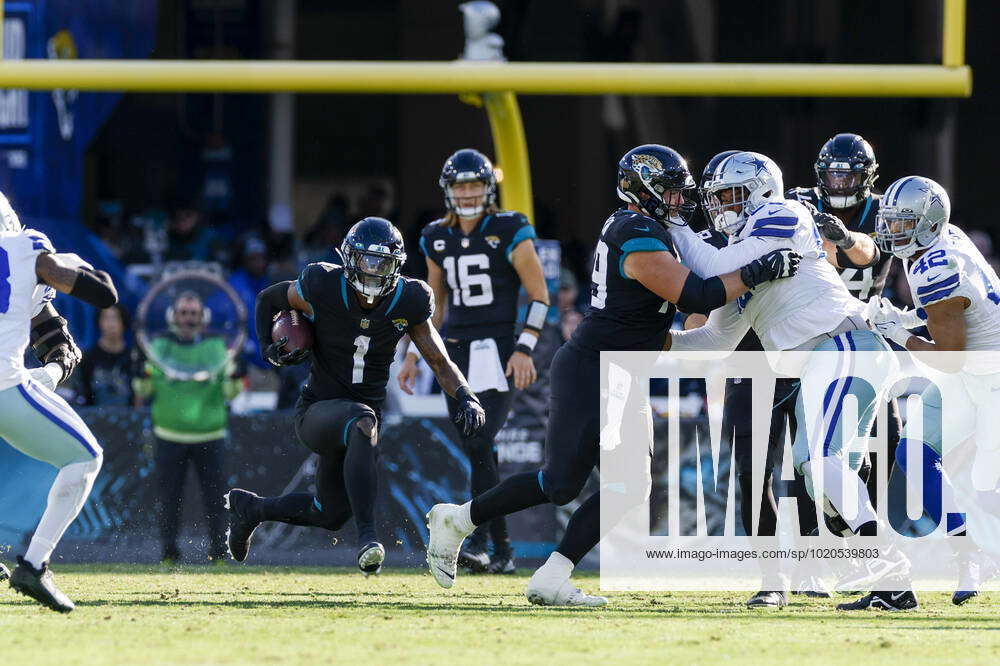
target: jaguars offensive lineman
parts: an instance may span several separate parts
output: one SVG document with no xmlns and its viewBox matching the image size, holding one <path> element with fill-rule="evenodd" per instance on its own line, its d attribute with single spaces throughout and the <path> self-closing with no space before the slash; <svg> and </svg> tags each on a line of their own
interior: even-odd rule
<svg viewBox="0 0 1000 666">
<path fill-rule="evenodd" d="M 264 498 L 245 490 L 233 489 L 226 495 L 230 518 L 229 547 L 234 560 L 245 561 L 254 531 L 261 522 L 272 521 L 337 530 L 353 515 L 358 535 L 357 567 L 366 575 L 380 572 L 386 551 L 377 538 L 374 518 L 377 489 L 377 448 L 382 406 L 391 363 L 399 340 L 408 333 L 435 373 L 442 388 L 458 402 L 454 420 L 468 436 L 481 429 L 486 418 L 479 401 L 445 351 L 437 331 L 428 322 L 434 308 L 433 294 L 425 282 L 400 276 L 399 271 L 406 257 L 401 233 L 386 219 L 370 216 L 352 226 L 342 245 L 343 266 L 326 263 L 308 264 L 297 280 L 280 282 L 262 291 L 257 298 L 255 324 L 265 359 L 276 366 L 302 363 L 310 354 L 306 350 L 284 351 L 286 339 L 272 340 L 271 321 L 282 310 L 295 309 L 313 322 L 315 332 L 310 377 L 303 387 L 295 411 L 295 431 L 302 443 L 319 456 L 316 478 L 316 494 L 300 493 Z"/>
<path fill-rule="evenodd" d="M 727 274 L 703 280 L 677 262 L 666 226 L 687 223 L 696 210 L 695 185 L 685 161 L 676 151 L 662 145 L 647 144 L 632 149 L 619 160 L 617 194 L 628 206 L 615 212 L 606 220 L 595 248 L 590 307 L 570 340 L 558 350 L 551 364 L 551 389 L 546 440 L 546 462 L 541 471 L 515 474 L 465 505 L 437 504 L 428 513 L 430 534 L 427 554 L 430 571 L 442 588 L 453 586 L 461 543 L 477 526 L 500 516 L 546 503 L 563 505 L 577 498 L 598 461 L 600 434 L 600 351 L 653 350 L 661 348 L 678 305 L 689 312 L 707 312 L 737 298 L 756 285 L 793 274 L 799 257 L 786 250 L 772 250 Z M 585 594 L 569 582 L 574 567 L 600 540 L 600 491 L 588 498 L 572 516 L 558 548 L 528 582 L 527 597 L 533 604 L 565 606 L 601 606 L 607 599 Z M 616 503 L 643 501 L 644 490 L 635 498 L 613 493 Z"/>
<path fill-rule="evenodd" d="M 496 176 L 490 160 L 477 150 L 463 149 L 447 158 L 439 179 L 448 212 L 445 217 L 428 225 L 422 232 L 420 247 L 427 260 L 428 282 L 435 294 L 436 308 L 431 321 L 443 334 L 448 355 L 468 378 L 486 412 L 486 426 L 473 437 L 462 437 L 463 447 L 471 461 L 471 496 L 479 495 L 499 483 L 495 436 L 506 420 L 514 393 L 506 378 L 513 378 L 513 388 L 524 390 L 537 376 L 531 356 L 548 313 L 549 298 L 542 267 L 534 246 L 535 230 L 522 213 L 496 209 Z M 480 526 L 465 543 L 459 557 L 459 564 L 475 572 L 511 574 L 516 571 L 504 516 Z M 417 372 L 418 355 L 411 348 L 399 374 L 400 387 L 409 394 Z M 514 341 L 519 289 L 523 285 L 530 301 L 523 332 Z M 453 398 L 446 399 L 452 417 L 459 405 Z M 492 557 L 486 547 L 487 531 L 493 542 Z"/>
<path fill-rule="evenodd" d="M 24 454 L 47 463 L 59 469 L 49 492 L 46 508 L 23 556 L 17 557 L 18 565 L 11 574 L 0 564 L 0 580 L 10 579 L 11 588 L 58 612 L 71 612 L 75 607 L 72 601 L 56 587 L 49 565 L 50 557 L 65 531 L 78 515 L 88 497 L 103 462 L 103 450 L 86 425 L 61 397 L 52 390 L 62 369 L 57 361 L 31 371 L 25 369 L 23 360 L 34 318 L 40 309 L 39 294 L 53 288 L 102 309 L 117 303 L 117 293 L 107 273 L 95 270 L 74 254 L 57 254 L 46 237 L 35 230 L 23 229 L 5 197 L 0 194 L 0 277 L 0 437 Z"/>
<path fill-rule="evenodd" d="M 885 300 L 871 304 L 872 319 L 876 329 L 908 351 L 993 352 L 1000 350 L 1000 280 L 993 268 L 962 230 L 949 222 L 951 206 L 947 192 L 936 181 L 916 175 L 897 180 L 888 187 L 876 222 L 877 238 L 882 250 L 901 258 L 916 310 L 901 311 Z M 946 415 L 942 410 L 941 392 L 932 384 L 923 393 L 922 453 L 924 481 L 924 511 L 935 518 L 942 516 L 942 506 L 956 506 L 949 496 L 955 494 L 950 481 L 941 469 L 943 419 L 947 417 L 951 441 L 959 443 L 974 435 L 978 451 L 972 468 L 972 483 L 983 488 L 996 487 L 997 478 L 976 478 L 1000 470 L 1000 448 L 996 443 L 1000 429 L 995 396 L 1000 387 L 1000 365 L 993 354 L 981 354 L 960 373 L 956 367 L 941 368 L 948 373 L 934 380 L 955 382 L 951 395 L 959 394 L 963 398 L 950 401 Z M 959 585 L 951 601 L 959 606 L 978 594 L 978 566 L 971 560 L 966 538 L 966 525 L 960 514 L 948 513 L 945 526 L 959 566 Z M 884 591 L 874 591 L 853 603 L 838 607 L 847 610 L 873 608 L 904 610 L 918 607 L 916 598 L 911 591 L 902 596 Z M 913 425 L 909 422 L 895 452 L 899 468 L 906 470 L 906 439 L 913 436 Z M 909 333 L 908 329 L 926 325 L 933 341 Z M 920 359 L 932 364 L 936 356 L 923 354 Z M 944 365 L 956 359 L 954 354 L 940 359 Z"/>
</svg>

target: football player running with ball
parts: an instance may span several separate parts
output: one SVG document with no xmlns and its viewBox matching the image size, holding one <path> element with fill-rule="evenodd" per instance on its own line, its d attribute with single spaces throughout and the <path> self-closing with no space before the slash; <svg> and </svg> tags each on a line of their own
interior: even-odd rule
<svg viewBox="0 0 1000 666">
<path fill-rule="evenodd" d="M 600 423 L 600 351 L 660 350 L 678 305 L 692 312 L 707 312 L 736 298 L 761 283 L 793 274 L 798 256 L 786 250 L 771 250 L 731 273 L 703 280 L 676 261 L 667 226 L 686 224 L 696 209 L 695 184 L 684 159 L 675 151 L 662 145 L 646 144 L 629 151 L 619 161 L 617 194 L 628 206 L 613 213 L 604 224 L 595 251 L 590 307 L 571 339 L 557 351 L 551 366 L 551 389 L 546 440 L 546 463 L 541 470 L 513 475 L 465 505 L 437 504 L 428 513 L 430 534 L 427 555 L 431 573 L 442 588 L 454 585 L 458 555 L 463 541 L 480 524 L 517 511 L 547 503 L 566 505 L 578 496 L 599 459 Z M 574 567 L 600 540 L 600 491 L 585 500 L 571 518 L 559 546 L 528 583 L 527 598 L 534 604 L 564 606 L 600 606 L 608 602 L 604 597 L 587 595 L 569 582 Z"/>
<path fill-rule="evenodd" d="M 507 418 L 514 392 L 528 387 L 538 376 L 531 356 L 548 313 L 549 298 L 542 268 L 532 240 L 536 235 L 533 227 L 522 213 L 496 210 L 496 177 L 491 162 L 477 150 L 463 149 L 450 156 L 444 165 L 439 182 L 443 190 L 448 214 L 424 228 L 419 244 L 427 262 L 429 284 L 434 292 L 437 306 L 432 318 L 433 326 L 443 332 L 448 355 L 468 377 L 486 412 L 486 426 L 473 436 L 462 435 L 463 447 L 471 461 L 471 496 L 485 492 L 499 483 L 495 437 Z M 459 553 L 459 564 L 475 572 L 510 574 L 516 572 L 504 516 L 478 527 Z M 417 372 L 418 355 L 411 346 L 399 375 L 400 388 L 409 394 Z M 523 331 L 515 341 L 518 293 L 523 284 L 530 302 Z M 453 417 L 460 403 L 448 397 L 449 412 Z M 493 541 L 492 557 L 486 547 L 487 532 Z"/>
<path fill-rule="evenodd" d="M 433 294 L 426 283 L 399 275 L 406 257 L 401 233 L 386 219 L 370 216 L 353 225 L 341 246 L 344 266 L 318 262 L 308 265 L 297 280 L 280 282 L 262 291 L 257 297 L 255 323 L 264 357 L 275 366 L 301 363 L 309 357 L 308 349 L 285 350 L 286 339 L 272 340 L 272 320 L 281 311 L 295 309 L 311 320 L 315 329 L 311 371 L 295 408 L 295 432 L 304 445 L 319 456 L 316 478 L 316 494 L 298 493 L 266 498 L 242 489 L 233 489 L 226 495 L 230 529 L 228 540 L 231 556 L 242 563 L 248 556 L 253 531 L 264 520 L 338 530 L 353 516 L 358 534 L 357 566 L 366 575 L 380 572 L 386 551 L 376 536 L 374 512 L 377 492 L 378 433 L 389 370 L 399 340 L 408 333 L 427 361 L 445 392 L 457 401 L 454 419 L 466 436 L 474 435 L 485 423 L 485 412 L 461 373 L 449 359 L 437 331 L 429 322 L 434 308 Z"/>
</svg>

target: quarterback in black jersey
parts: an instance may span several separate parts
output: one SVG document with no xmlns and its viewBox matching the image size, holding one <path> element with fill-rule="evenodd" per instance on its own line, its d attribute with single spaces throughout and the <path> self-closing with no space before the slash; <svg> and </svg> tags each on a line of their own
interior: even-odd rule
<svg viewBox="0 0 1000 666">
<path fill-rule="evenodd" d="M 678 263 L 665 224 L 685 224 L 697 208 L 693 196 L 695 184 L 681 155 L 664 145 L 646 144 L 627 152 L 619 162 L 617 194 L 628 206 L 612 214 L 604 224 L 595 250 L 590 308 L 570 340 L 555 354 L 550 371 L 551 389 L 546 440 L 546 463 L 540 471 L 513 475 L 465 505 L 437 504 L 429 513 L 428 561 L 432 575 L 443 588 L 453 586 L 460 544 L 477 526 L 498 516 L 550 502 L 561 506 L 578 497 L 598 460 L 600 433 L 600 350 L 652 350 L 662 348 L 676 305 L 691 311 L 706 312 L 736 298 L 758 283 L 794 274 L 799 256 L 786 250 L 776 250 L 734 272 L 704 281 Z M 572 570 L 600 539 L 600 493 L 595 493 L 574 513 L 555 552 L 531 578 L 526 594 L 531 602 L 542 605 L 599 606 L 608 600 L 583 593 L 570 583 Z M 635 496 L 614 497 L 617 506 L 624 502 L 636 503 L 645 498 L 645 491 Z"/>
<path fill-rule="evenodd" d="M 265 359 L 276 366 L 304 362 L 310 354 L 304 350 L 284 351 L 286 339 L 272 340 L 271 323 L 277 312 L 294 308 L 313 321 L 315 333 L 310 374 L 295 409 L 295 431 L 302 443 L 319 456 L 316 477 L 316 494 L 297 493 L 265 499 L 245 490 L 233 489 L 226 495 L 230 518 L 229 547 L 234 560 L 245 561 L 254 529 L 265 520 L 337 530 L 353 515 L 358 533 L 358 566 L 365 575 L 379 572 L 386 553 L 375 532 L 374 512 L 377 490 L 377 447 L 382 405 L 395 349 L 402 336 L 408 333 L 434 371 L 442 388 L 458 402 L 454 418 L 466 434 L 476 433 L 485 423 L 484 411 L 461 373 L 449 359 L 436 331 L 428 321 L 434 309 L 433 295 L 425 283 L 398 275 L 405 258 L 402 235 L 388 220 L 370 216 L 353 225 L 342 244 L 343 266 L 319 262 L 307 266 L 297 280 L 278 283 L 262 291 L 257 298 L 255 324 Z"/>
<path fill-rule="evenodd" d="M 442 332 L 449 356 L 469 379 L 486 412 L 486 426 L 473 436 L 462 436 L 463 448 L 470 459 L 472 496 L 480 494 L 500 483 L 495 438 L 508 416 L 514 389 L 522 390 L 532 383 L 537 375 L 531 356 L 548 313 L 549 298 L 542 267 L 534 247 L 535 229 L 521 213 L 496 209 L 496 177 L 490 160 L 477 150 L 461 149 L 446 160 L 439 179 L 447 209 L 447 216 L 424 227 L 419 243 L 428 267 L 428 282 L 435 295 L 437 306 L 431 323 Z M 505 519 L 503 515 L 479 527 L 466 542 L 458 558 L 461 565 L 475 572 L 510 573 L 516 572 Z M 417 354 L 411 349 L 397 378 L 403 391 L 410 393 L 417 374 Z M 523 286 L 530 300 L 523 331 L 515 341 L 519 289 Z M 459 403 L 448 397 L 448 410 L 453 416 Z M 487 547 L 487 533 L 493 542 L 492 557 Z"/>
</svg>

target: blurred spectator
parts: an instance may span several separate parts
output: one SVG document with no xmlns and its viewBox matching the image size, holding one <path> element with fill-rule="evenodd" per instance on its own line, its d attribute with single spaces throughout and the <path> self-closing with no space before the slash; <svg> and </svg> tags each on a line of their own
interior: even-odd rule
<svg viewBox="0 0 1000 666">
<path fill-rule="evenodd" d="M 267 246 L 257 236 L 247 236 L 239 247 L 239 267 L 233 271 L 229 279 L 230 286 L 234 289 L 247 310 L 249 329 L 245 352 L 245 356 L 248 361 L 261 368 L 270 368 L 269 364 L 261 356 L 253 319 L 257 294 L 272 283 L 268 273 L 268 261 Z"/>
<path fill-rule="evenodd" d="M 560 273 L 560 285 L 557 300 L 560 316 L 560 324 L 563 341 L 569 340 L 582 318 L 582 314 L 577 306 L 579 289 L 576 277 L 569 268 L 563 267 Z"/>
<path fill-rule="evenodd" d="M 171 378 L 159 367 L 147 362 L 146 376 L 132 381 L 135 393 L 144 398 L 151 397 L 153 429 L 156 437 L 155 463 L 161 500 L 159 519 L 164 562 L 177 562 L 181 557 L 178 540 L 183 507 L 184 483 L 189 461 L 193 465 L 200 484 L 208 526 L 210 560 L 222 560 L 226 557 L 225 519 L 220 499 L 225 491 L 224 452 L 228 421 L 227 403 L 240 393 L 242 383 L 231 363 L 205 380 Z M 173 303 L 170 316 L 170 334 L 154 339 L 152 343 L 159 359 L 175 359 L 179 367 L 217 368 L 226 355 L 225 340 L 206 333 L 205 305 L 198 294 L 188 291 L 180 294 Z"/>
<path fill-rule="evenodd" d="M 202 212 L 192 205 L 182 204 L 176 207 L 167 229 L 167 247 L 163 258 L 167 261 L 213 261 L 217 260 L 216 238 L 214 232 L 204 224 Z"/>
<path fill-rule="evenodd" d="M 353 222 L 365 217 L 374 216 L 386 218 L 395 223 L 397 222 L 390 191 L 381 183 L 372 183 L 366 189 L 359 202 L 357 213 L 353 217 Z"/>
<path fill-rule="evenodd" d="M 334 251 L 342 242 L 350 225 L 348 214 L 348 201 L 342 194 L 334 193 L 329 198 L 324 208 L 310 230 L 306 233 L 302 260 L 303 264 L 318 261 L 332 261 L 336 262 L 339 257 Z"/>
<path fill-rule="evenodd" d="M 97 325 L 100 336 L 95 345 L 87 350 L 76 372 L 76 376 L 80 386 L 79 399 L 84 405 L 99 406 L 124 406 L 131 405 L 133 400 L 131 382 L 134 366 L 134 359 L 128 347 L 125 336 L 129 320 L 127 311 L 119 304 L 97 312 Z"/>
</svg>

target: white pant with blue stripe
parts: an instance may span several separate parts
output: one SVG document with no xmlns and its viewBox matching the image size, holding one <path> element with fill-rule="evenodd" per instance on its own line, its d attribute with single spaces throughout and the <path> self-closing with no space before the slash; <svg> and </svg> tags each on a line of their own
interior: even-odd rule
<svg viewBox="0 0 1000 666">
<path fill-rule="evenodd" d="M 867 491 L 857 475 L 865 455 L 873 422 L 899 367 L 896 357 L 880 335 L 868 330 L 851 330 L 819 343 L 809 355 L 801 374 L 801 386 L 796 405 L 797 430 L 793 450 L 796 469 L 805 477 L 807 489 L 816 498 L 814 484 L 822 468 L 824 497 L 853 528 L 873 517 Z M 845 499 L 854 494 L 860 507 L 845 506 Z M 854 413 L 856 418 L 845 418 Z"/>
<path fill-rule="evenodd" d="M 102 449 L 87 426 L 62 397 L 37 382 L 29 379 L 23 383 L 0 391 L 0 436 L 16 449 L 31 457 L 61 468 L 74 463 L 89 462 L 102 457 Z"/>
</svg>

